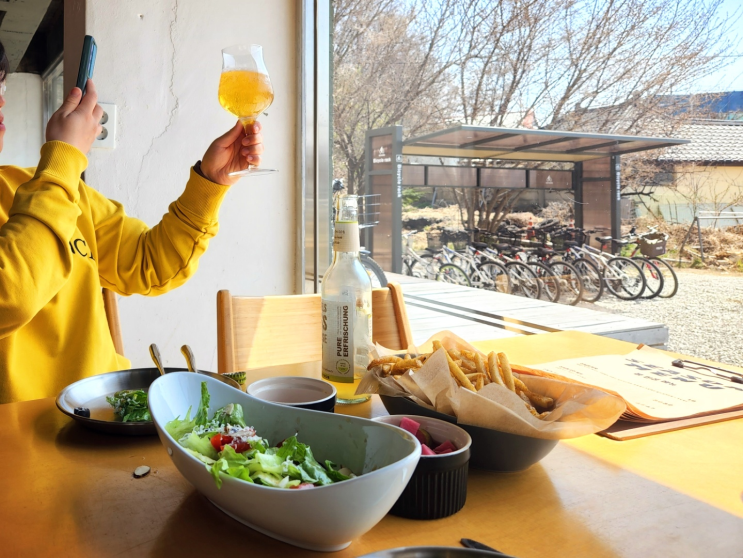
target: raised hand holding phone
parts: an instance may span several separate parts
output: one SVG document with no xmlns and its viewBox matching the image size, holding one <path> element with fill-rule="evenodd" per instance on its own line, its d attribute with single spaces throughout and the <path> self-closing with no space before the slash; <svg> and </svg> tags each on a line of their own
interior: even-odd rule
<svg viewBox="0 0 743 558">
<path fill-rule="evenodd" d="M 85 35 L 76 85 L 71 91 L 61 106 L 51 117 L 47 125 L 46 136 L 47 141 L 60 140 L 72 145 L 84 153 L 88 152 L 96 138 L 101 132 L 100 122 L 103 111 L 97 104 L 97 94 L 92 79 L 97 51 L 97 44 L 91 35 Z"/>
<path fill-rule="evenodd" d="M 97 136 L 102 132 L 100 122 L 103 112 L 102 108 L 97 105 L 97 94 L 93 81 L 88 79 L 86 88 L 87 94 L 83 97 L 82 92 L 78 87 L 74 87 L 61 106 L 50 118 L 46 131 L 46 141 L 63 141 L 75 147 L 84 153 L 88 152 Z"/>
<path fill-rule="evenodd" d="M 97 45 L 93 37 L 87 34 L 84 39 L 76 85 L 81 91 L 83 96 L 86 94 L 86 86 L 89 79 L 92 79 L 94 70 L 97 51 Z"/>
</svg>

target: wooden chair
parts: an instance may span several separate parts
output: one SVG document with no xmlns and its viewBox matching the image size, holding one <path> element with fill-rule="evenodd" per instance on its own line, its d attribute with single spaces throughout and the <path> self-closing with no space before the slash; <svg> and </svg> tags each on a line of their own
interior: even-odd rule
<svg viewBox="0 0 743 558">
<path fill-rule="evenodd" d="M 244 370 L 260 367 L 321 360 L 321 299 L 319 294 L 257 297 L 233 297 L 228 290 L 219 290 L 217 297 L 218 369 L 220 373 Z M 392 349 L 407 349 L 413 342 L 402 293 L 399 285 L 391 283 L 385 288 L 372 290 L 373 341 Z"/>
<path fill-rule="evenodd" d="M 123 338 L 120 323 L 118 305 L 115 292 L 102 288 L 102 295 L 107 321 L 114 345 L 117 354 L 124 356 Z"/>
</svg>

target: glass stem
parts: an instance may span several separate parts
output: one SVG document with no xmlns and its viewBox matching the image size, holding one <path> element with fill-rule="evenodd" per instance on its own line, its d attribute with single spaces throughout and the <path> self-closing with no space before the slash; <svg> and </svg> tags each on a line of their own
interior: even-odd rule
<svg viewBox="0 0 743 558">
<path fill-rule="evenodd" d="M 243 126 L 244 131 L 247 136 L 249 127 L 255 123 L 255 117 L 240 117 L 239 120 Z M 248 164 L 248 169 L 254 168 L 254 164 L 253 166 L 249 161 Z"/>
</svg>

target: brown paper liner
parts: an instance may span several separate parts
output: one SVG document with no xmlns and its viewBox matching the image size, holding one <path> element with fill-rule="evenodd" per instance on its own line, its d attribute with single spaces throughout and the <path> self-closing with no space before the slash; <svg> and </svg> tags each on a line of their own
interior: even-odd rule
<svg viewBox="0 0 743 558">
<path fill-rule="evenodd" d="M 450 374 L 445 352 L 441 350 L 431 355 L 417 372 L 409 371 L 401 377 L 384 376 L 380 368 L 371 369 L 361 381 L 357 393 L 377 393 L 385 395 L 407 397 L 419 404 L 457 418 L 457 422 L 535 438 L 554 439 L 567 439 L 602 431 L 615 422 L 627 407 L 622 399 L 595 388 L 546 377 L 515 373 L 532 392 L 548 396 L 556 401 L 550 413 L 542 419 L 533 416 L 518 395 L 505 387 L 494 383 L 488 384 L 476 393 L 458 386 Z M 438 332 L 417 349 L 418 354 L 431 352 L 434 339 L 440 341 L 445 348 L 480 352 L 471 345 L 449 331 Z M 377 347 L 377 355 L 392 354 L 383 348 Z M 512 366 L 515 372 L 526 367 Z"/>
</svg>

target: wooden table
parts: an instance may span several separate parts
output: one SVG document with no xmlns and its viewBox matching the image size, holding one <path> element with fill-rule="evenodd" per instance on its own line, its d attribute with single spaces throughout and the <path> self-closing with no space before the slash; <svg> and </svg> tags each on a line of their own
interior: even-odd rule
<svg viewBox="0 0 743 558">
<path fill-rule="evenodd" d="M 457 546 L 460 537 L 472 538 L 519 557 L 633 557 L 637 556 L 741 558 L 743 547 L 743 419 L 622 442 L 591 436 L 560 443 L 546 458 L 523 473 L 502 474 L 471 470 L 467 503 L 460 513 L 438 521 L 416 521 L 387 516 L 371 531 L 334 556 L 351 557 L 381 549 L 415 545 Z M 0 405 L 0 556 L 75 556 L 205 556 L 248 553 L 252 556 L 321 556 L 268 538 L 234 521 L 215 508 L 181 477 L 156 437 L 134 438 L 107 436 L 85 430 L 57 410 L 52 399 Z M 483 350 L 495 346 L 508 352 L 513 361 L 528 364 L 571 356 L 630 352 L 632 344 L 580 333 L 567 332 L 478 343 Z M 371 417 L 385 412 L 376 396 L 371 402 L 337 410 Z M 150 476 L 134 481 L 131 471 L 143 463 L 154 468 Z M 315 375 L 318 366 L 312 363 L 294 367 L 297 374 Z M 287 373 L 284 368 L 255 370 L 255 378 Z"/>
</svg>

